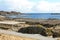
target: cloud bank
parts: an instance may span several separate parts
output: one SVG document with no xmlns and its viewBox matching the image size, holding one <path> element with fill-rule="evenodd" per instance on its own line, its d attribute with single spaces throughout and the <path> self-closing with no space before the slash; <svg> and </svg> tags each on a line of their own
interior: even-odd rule
<svg viewBox="0 0 60 40">
<path fill-rule="evenodd" d="M 40 0 L 36 2 L 35 1 L 25 0 L 2 0 L 4 1 L 0 0 L 0 7 L 1 5 L 0 9 L 3 10 L 1 9 L 5 10 L 9 11 L 7 10 L 12 11 L 19 11 L 23 13 L 36 13 L 34 12 L 39 13 L 60 13 L 60 2 L 50 2 L 47 0 L 48 1 L 42 0 Z"/>
<path fill-rule="evenodd" d="M 54 13 L 60 13 L 60 3 L 58 2 L 52 2 L 44 1 L 40 1 L 36 7 L 36 8 L 39 12 L 43 12 Z"/>
</svg>

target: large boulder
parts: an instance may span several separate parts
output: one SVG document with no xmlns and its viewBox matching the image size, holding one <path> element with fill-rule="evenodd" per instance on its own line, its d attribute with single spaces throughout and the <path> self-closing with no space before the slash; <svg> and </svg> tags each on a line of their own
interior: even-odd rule
<svg viewBox="0 0 60 40">
<path fill-rule="evenodd" d="M 60 37 L 60 33 L 54 32 L 53 31 L 53 36 L 52 34 L 53 38 L 55 38 Z"/>
<path fill-rule="evenodd" d="M 22 28 L 18 30 L 18 32 L 30 34 L 40 34 L 44 36 L 48 36 L 47 35 L 44 28 L 40 27 L 24 27 L 26 28 Z"/>
</svg>

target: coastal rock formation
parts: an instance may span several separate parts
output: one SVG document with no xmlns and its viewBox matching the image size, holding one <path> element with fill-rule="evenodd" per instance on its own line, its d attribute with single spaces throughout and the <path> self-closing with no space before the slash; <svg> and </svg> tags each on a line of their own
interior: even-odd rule
<svg viewBox="0 0 60 40">
<path fill-rule="evenodd" d="M 41 27 L 25 27 L 20 29 L 19 28 L 18 32 L 30 34 L 40 34 L 44 36 L 47 36 L 45 29 Z"/>
<path fill-rule="evenodd" d="M 56 38 L 56 37 L 60 37 L 60 26 L 56 26 L 52 31 L 53 33 L 53 37 Z"/>
<path fill-rule="evenodd" d="M 0 15 L 6 16 L 9 15 L 17 15 L 21 13 L 19 12 L 12 11 L 10 12 L 4 11 L 0 11 Z"/>
</svg>

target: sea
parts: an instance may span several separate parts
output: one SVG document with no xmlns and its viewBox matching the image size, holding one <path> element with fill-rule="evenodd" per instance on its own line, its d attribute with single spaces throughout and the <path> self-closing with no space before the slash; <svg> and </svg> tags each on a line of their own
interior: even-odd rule
<svg viewBox="0 0 60 40">
<path fill-rule="evenodd" d="M 54 18 L 60 19 L 60 13 L 21 13 L 23 14 L 13 15 L 7 15 L 8 17 L 13 18 L 27 18 L 38 19 L 43 19 Z"/>
</svg>

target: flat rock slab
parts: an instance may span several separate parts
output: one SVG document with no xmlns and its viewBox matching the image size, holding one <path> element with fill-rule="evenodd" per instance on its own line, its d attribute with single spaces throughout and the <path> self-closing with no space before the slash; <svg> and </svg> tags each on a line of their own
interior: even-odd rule
<svg viewBox="0 0 60 40">
<path fill-rule="evenodd" d="M 47 37 L 41 36 L 43 35 L 35 34 L 24 34 L 11 31 L 3 30 L 0 29 L 0 33 L 9 34 L 10 35 L 14 35 L 18 36 L 31 38 L 41 40 L 57 40 L 55 38 Z"/>
<path fill-rule="evenodd" d="M 0 34 L 0 40 L 38 40 L 36 39 L 28 38 L 19 36 L 11 35 L 4 34 Z"/>
<path fill-rule="evenodd" d="M 11 25 L 16 24 L 22 23 L 24 22 L 20 22 L 12 21 L 0 21 L 0 24 L 13 24 Z"/>
</svg>

